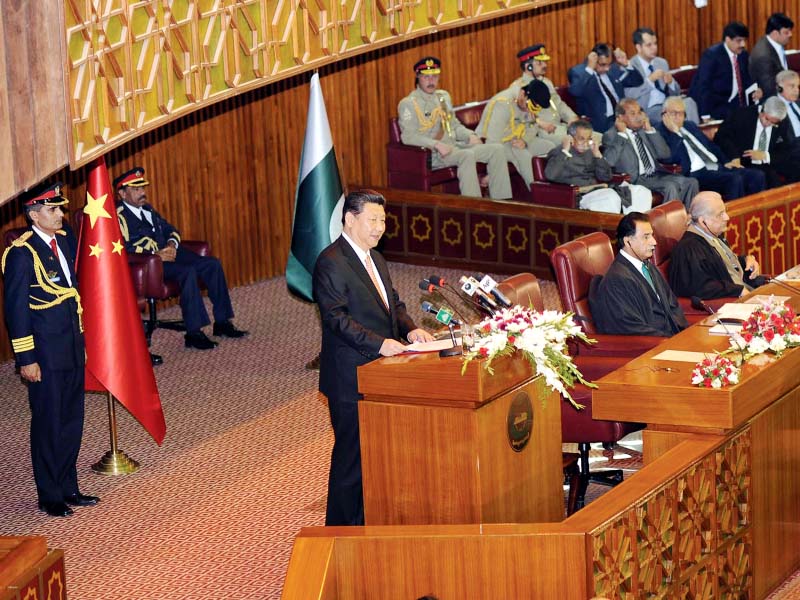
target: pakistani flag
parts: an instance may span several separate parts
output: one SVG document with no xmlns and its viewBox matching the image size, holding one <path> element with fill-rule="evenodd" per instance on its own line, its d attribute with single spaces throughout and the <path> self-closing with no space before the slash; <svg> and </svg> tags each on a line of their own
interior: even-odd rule
<svg viewBox="0 0 800 600">
<path fill-rule="evenodd" d="M 295 205 L 291 248 L 286 269 L 286 280 L 290 291 L 308 301 L 313 301 L 312 288 L 312 275 L 315 262 L 321 251 L 340 235 L 342 229 L 341 220 L 344 197 L 318 74 L 314 73 L 311 79 L 310 97 L 305 137 L 301 158 Z"/>
</svg>

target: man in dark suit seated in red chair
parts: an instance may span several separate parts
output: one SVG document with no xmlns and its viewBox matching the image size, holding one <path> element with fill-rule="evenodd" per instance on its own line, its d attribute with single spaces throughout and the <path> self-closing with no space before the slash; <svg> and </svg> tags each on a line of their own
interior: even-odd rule
<svg viewBox="0 0 800 600">
<path fill-rule="evenodd" d="M 237 329 L 231 321 L 234 315 L 223 269 L 219 260 L 213 257 L 203 257 L 182 247 L 179 231 L 147 204 L 145 188 L 149 183 L 144 177 L 144 168 L 135 167 L 114 179 L 114 187 L 118 196 L 118 217 L 127 252 L 131 254 L 147 253 L 160 255 L 162 259 L 165 278 L 179 281 L 181 291 L 180 304 L 186 328 L 185 347 L 202 350 L 213 349 L 218 343 L 208 338 L 202 330 L 210 321 L 202 299 L 198 278 L 206 285 L 213 307 L 214 318 L 213 335 L 232 338 L 243 338 L 248 332 Z"/>
<path fill-rule="evenodd" d="M 698 194 L 692 202 L 690 208 L 691 222 L 686 232 L 672 251 L 669 273 L 670 285 L 678 296 L 689 297 L 696 296 L 704 300 L 717 298 L 742 296 L 766 282 L 765 278 L 759 276 L 760 266 L 753 255 L 736 256 L 722 236 L 727 229 L 730 218 L 727 213 L 725 203 L 718 192 L 706 191 Z"/>
<path fill-rule="evenodd" d="M 652 266 L 650 262 L 656 243 L 651 225 L 646 215 L 638 212 L 631 212 L 622 218 L 617 229 L 617 243 L 619 251 L 614 261 L 602 279 L 593 281 L 589 296 L 590 306 L 596 327 L 600 333 L 622 335 L 644 335 L 669 337 L 686 328 L 688 324 L 676 297 L 658 269 Z"/>
</svg>

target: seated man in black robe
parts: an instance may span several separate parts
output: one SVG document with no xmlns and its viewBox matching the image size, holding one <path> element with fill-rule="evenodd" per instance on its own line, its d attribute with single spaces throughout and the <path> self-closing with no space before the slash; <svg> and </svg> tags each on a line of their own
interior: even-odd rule
<svg viewBox="0 0 800 600">
<path fill-rule="evenodd" d="M 704 300 L 726 297 L 738 297 L 765 283 L 765 278 L 759 275 L 759 264 L 752 255 L 738 256 L 732 251 L 724 237 L 730 218 L 727 213 L 725 204 L 719 193 L 707 191 L 697 194 L 690 206 L 691 224 L 672 252 L 669 273 L 669 284 L 677 295 L 686 297 L 697 296 Z"/>
<path fill-rule="evenodd" d="M 595 278 L 590 289 L 589 302 L 595 324 L 600 333 L 624 335 L 644 335 L 669 337 L 686 328 L 688 324 L 675 296 L 659 271 L 649 262 L 657 242 L 647 216 L 639 212 L 631 212 L 622 218 L 617 228 L 617 244 L 620 251 L 604 276 Z"/>
</svg>

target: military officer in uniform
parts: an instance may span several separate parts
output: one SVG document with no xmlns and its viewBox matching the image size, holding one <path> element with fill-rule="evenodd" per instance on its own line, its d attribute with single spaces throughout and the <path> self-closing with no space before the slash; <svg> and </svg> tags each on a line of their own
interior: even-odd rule
<svg viewBox="0 0 800 600">
<path fill-rule="evenodd" d="M 484 110 L 477 130 L 488 143 L 502 144 L 506 153 L 507 160 L 514 165 L 529 188 L 533 181 L 532 158 L 536 156 L 544 156 L 555 147 L 553 143 L 540 137 L 542 131 L 537 125 L 537 116 L 545 106 L 549 106 L 550 94 L 546 84 L 532 79 L 528 84 L 516 90 L 512 87 L 497 94 L 489 102 Z"/>
<path fill-rule="evenodd" d="M 237 329 L 231 321 L 234 315 L 222 265 L 217 258 L 201 256 L 181 246 L 180 233 L 147 203 L 145 188 L 149 183 L 144 177 L 144 168 L 135 167 L 116 178 L 113 183 L 119 199 L 117 210 L 121 230 L 128 253 L 157 253 L 163 260 L 164 278 L 178 280 L 181 289 L 180 304 L 186 328 L 185 347 L 202 350 L 213 349 L 218 343 L 211 340 L 200 329 L 210 323 L 198 282 L 198 278 L 205 283 L 213 306 L 214 322 L 213 335 L 234 338 L 244 337 L 248 332 Z"/>
<path fill-rule="evenodd" d="M 548 63 L 551 59 L 547 52 L 544 44 L 536 44 L 521 50 L 516 54 L 523 74 L 511 84 L 508 89 L 517 91 L 532 81 L 537 80 L 545 84 L 549 91 L 549 101 L 536 116 L 536 123 L 540 130 L 538 136 L 552 143 L 554 148 L 560 146 L 567 133 L 567 125 L 577 120 L 578 116 L 560 96 L 551 80 L 545 76 L 547 71 Z M 599 145 L 601 141 L 602 133 L 593 131 L 594 142 Z"/>
<path fill-rule="evenodd" d="M 457 167 L 460 191 L 464 196 L 481 197 L 481 192 L 476 167 L 477 162 L 487 163 L 489 195 L 494 199 L 509 199 L 512 195 L 509 175 L 504 148 L 498 144 L 483 144 L 480 138 L 455 118 L 450 93 L 437 88 L 442 63 L 436 57 L 425 57 L 414 65 L 417 86 L 409 95 L 401 100 L 398 106 L 399 121 L 402 142 L 407 145 L 428 148 L 432 153 L 431 165 L 435 169 L 453 166 Z"/>
<path fill-rule="evenodd" d="M 21 377 L 27 382 L 31 421 L 31 455 L 39 509 L 52 516 L 65 517 L 73 514 L 72 506 L 97 505 L 98 497 L 81 494 L 78 487 L 76 463 L 81 444 L 84 418 L 84 377 L 85 351 L 81 319 L 82 311 L 74 269 L 77 246 L 74 233 L 62 223 L 63 208 L 68 202 L 62 195 L 60 182 L 24 200 L 24 210 L 31 227 L 5 250 L 2 259 L 5 288 L 4 308 L 9 335 Z"/>
</svg>

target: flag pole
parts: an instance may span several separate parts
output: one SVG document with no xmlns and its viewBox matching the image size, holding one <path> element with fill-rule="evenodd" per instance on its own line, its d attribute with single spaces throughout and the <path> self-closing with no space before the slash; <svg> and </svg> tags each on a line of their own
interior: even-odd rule
<svg viewBox="0 0 800 600">
<path fill-rule="evenodd" d="M 111 450 L 105 453 L 103 457 L 91 467 L 93 471 L 100 474 L 107 475 L 125 475 L 133 473 L 137 471 L 140 463 L 128 457 L 124 451 L 118 449 L 117 444 L 117 429 L 115 409 L 115 398 L 108 390 L 106 393 L 108 407 Z"/>
</svg>

